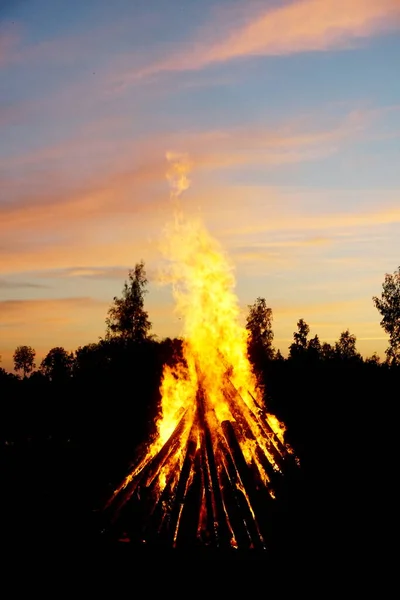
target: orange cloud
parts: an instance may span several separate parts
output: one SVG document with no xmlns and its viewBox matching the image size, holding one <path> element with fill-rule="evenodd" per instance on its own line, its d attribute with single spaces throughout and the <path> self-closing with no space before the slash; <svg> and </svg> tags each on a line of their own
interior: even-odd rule
<svg viewBox="0 0 400 600">
<path fill-rule="evenodd" d="M 357 209 L 352 208 L 347 212 L 334 213 L 321 190 L 321 209 L 311 207 L 295 194 L 286 194 L 279 191 L 266 189 L 263 208 L 257 200 L 257 194 L 240 207 L 234 202 L 232 212 L 235 216 L 228 221 L 222 207 L 215 210 L 212 220 L 213 226 L 231 254 L 240 272 L 258 277 L 274 273 L 292 273 L 296 281 L 300 281 L 303 273 L 309 280 L 314 275 L 315 281 L 325 280 L 328 275 L 331 282 L 335 279 L 340 289 L 349 289 L 344 279 L 355 276 L 359 289 L 361 283 L 367 284 L 376 283 L 377 289 L 388 264 L 396 264 L 396 254 L 400 248 L 395 237 L 394 228 L 400 224 L 399 202 L 384 206 L 393 199 L 394 194 L 377 194 L 375 204 L 379 206 L 367 209 L 362 206 Z M 341 206 L 351 203 L 338 192 L 336 202 Z M 371 267 L 371 252 L 375 258 Z M 314 283 L 315 290 L 321 284 Z"/>
<path fill-rule="evenodd" d="M 270 272 L 272 268 L 287 269 L 291 269 L 296 268 L 303 259 L 303 255 L 300 250 L 311 250 L 329 245 L 333 242 L 330 238 L 317 237 L 305 239 L 286 239 L 277 241 L 253 243 L 243 246 L 233 243 L 230 248 L 233 259 L 236 265 L 244 265 L 247 273 L 254 272 L 260 276 L 263 271 L 263 267 Z"/>
<path fill-rule="evenodd" d="M 302 304 L 300 303 L 290 303 L 290 304 L 282 302 L 273 307 L 274 314 L 281 317 L 286 316 L 294 317 L 298 319 L 305 315 L 323 315 L 339 314 L 359 312 L 368 304 L 365 298 L 358 298 L 350 300 L 331 302 L 323 302 Z"/>
<path fill-rule="evenodd" d="M 157 251 L 156 244 L 136 232 L 134 238 L 130 240 L 118 241 L 107 243 L 99 241 L 95 242 L 75 240 L 74 244 L 60 242 L 56 240 L 51 243 L 42 245 L 34 244 L 19 248 L 15 246 L 12 251 L 0 253 L 0 273 L 24 272 L 33 271 L 43 271 L 59 269 L 75 270 L 93 264 L 99 269 L 104 269 L 118 265 L 130 265 L 131 269 L 136 262 L 142 258 L 146 261 L 152 258 Z"/>
<path fill-rule="evenodd" d="M 52 271 L 46 271 L 39 274 L 43 277 L 48 278 L 67 278 L 98 279 L 115 279 L 122 280 L 127 277 L 128 271 L 133 266 L 124 268 L 118 267 L 92 267 L 89 266 L 85 267 L 79 267 L 65 268 Z M 0 281 L 0 288 L 1 286 L 1 279 Z"/>
<path fill-rule="evenodd" d="M 269 249 L 278 248 L 287 248 L 318 247 L 330 244 L 332 240 L 326 237 L 310 237 L 312 238 L 298 239 L 287 239 L 263 242 L 255 242 L 243 248 L 239 246 L 236 249 L 240 255 L 243 252 L 265 251 L 269 251 Z"/>
<path fill-rule="evenodd" d="M 237 225 L 232 228 L 226 228 L 223 233 L 232 237 L 236 237 L 240 235 L 248 235 L 272 231 L 291 231 L 334 230 L 338 233 L 345 229 L 367 227 L 375 227 L 381 225 L 396 223 L 400 223 L 400 209 L 398 205 L 387 206 L 383 206 L 378 209 L 363 212 L 316 214 L 308 214 L 297 212 L 291 208 L 289 217 L 285 214 L 272 214 L 269 218 L 257 219 L 257 222 L 251 222 L 246 225 Z"/>
<path fill-rule="evenodd" d="M 171 215 L 167 191 L 154 201 L 141 208 L 142 193 L 137 201 L 121 198 L 116 194 L 104 195 L 105 203 L 96 203 L 96 195 L 88 196 L 86 205 L 77 198 L 64 204 L 33 207 L 24 213 L 23 208 L 0 222 L 3 249 L 0 253 L 0 274 L 43 270 L 92 268 L 101 269 L 133 264 L 142 257 L 146 263 L 157 258 L 162 230 Z M 206 220 L 216 229 L 218 237 L 223 239 L 238 263 L 255 264 L 265 261 L 293 266 L 299 252 L 310 251 L 315 247 L 323 248 L 334 242 L 344 243 L 338 236 L 350 235 L 348 242 L 355 243 L 354 231 L 361 228 L 376 231 L 377 227 L 400 222 L 400 210 L 397 204 L 387 205 L 393 195 L 378 197 L 383 206 L 367 211 L 311 214 L 298 198 L 273 189 L 232 189 L 224 187 L 195 197 L 187 207 L 188 213 L 201 203 Z M 331 262 L 357 265 L 365 261 L 361 256 L 325 257 Z M 140 216 L 141 227 L 137 227 L 136 215 Z M 227 227 L 226 211 L 229 206 L 229 218 Z M 324 207 L 325 200 L 321 191 L 321 202 Z M 262 208 L 257 199 L 260 195 Z M 266 242 L 264 234 L 271 239 Z M 87 229 L 84 223 L 91 223 Z M 70 234 L 64 237 L 69 228 Z"/>
<path fill-rule="evenodd" d="M 77 319 L 76 311 L 83 310 L 93 310 L 93 308 L 100 305 L 104 308 L 104 303 L 89 297 L 72 297 L 70 298 L 24 300 L 4 300 L 0 301 L 0 327 L 7 327 L 12 323 L 14 324 L 19 323 L 23 326 L 31 326 L 36 327 L 38 317 L 42 322 L 52 322 L 55 320 L 68 323 Z"/>
<path fill-rule="evenodd" d="M 10 185 L 9 196 L 13 198 L 13 202 L 0 206 L 0 237 L 8 232 L 35 228 L 36 231 L 63 224 L 63 229 L 71 223 L 84 222 L 96 220 L 115 214 L 116 210 L 126 213 L 135 214 L 138 210 L 142 213 L 154 209 L 154 205 L 150 201 L 146 203 L 140 195 L 144 188 L 145 184 L 150 183 L 155 179 L 161 179 L 163 172 L 162 158 L 159 162 L 137 167 L 125 172 L 111 171 L 91 180 L 76 183 L 73 188 L 65 178 L 60 180 L 56 174 L 50 177 L 50 181 L 45 177 L 42 182 L 37 182 L 39 188 L 42 184 L 46 189 L 38 193 L 30 193 L 27 184 L 24 191 L 18 194 L 17 186 Z M 50 183 L 54 185 L 53 190 Z"/>
<path fill-rule="evenodd" d="M 18 167 L 24 174 L 21 184 L 17 179 L 3 182 L 2 192 L 11 200 L 0 207 L 0 274 L 19 272 L 90 268 L 107 269 L 131 265 L 143 258 L 147 264 L 156 257 L 162 229 L 171 214 L 166 176 L 165 149 L 187 150 L 194 163 L 195 186 L 185 198 L 189 212 L 201 205 L 206 219 L 216 226 L 218 237 L 225 237 L 238 262 L 245 263 L 247 268 L 266 260 L 271 264 L 290 266 L 297 257 L 282 253 L 286 247 L 298 249 L 327 244 L 331 229 L 335 234 L 360 227 L 399 222 L 400 212 L 397 199 L 390 204 L 386 194 L 373 199 L 376 206 L 380 202 L 380 209 L 354 213 L 309 215 L 300 195 L 263 187 L 203 187 L 201 178 L 217 166 L 234 167 L 239 164 L 278 164 L 292 159 L 303 160 L 311 153 L 320 156 L 359 134 L 369 121 L 369 114 L 354 111 L 330 128 L 314 129 L 307 119 L 268 129 L 247 127 L 229 130 L 167 134 L 122 144 L 121 153 L 115 156 L 115 145 L 104 140 L 102 159 L 107 166 L 95 177 L 79 176 L 72 186 L 69 176 L 62 175 L 61 167 L 79 148 L 89 158 L 110 128 L 108 122 L 87 124 L 83 136 L 79 135 L 53 148 L 44 148 L 37 156 L 37 166 L 44 166 L 54 153 L 61 168 L 47 171 L 36 167 L 30 172 L 29 165 L 35 162 L 35 154 L 20 158 Z M 269 243 L 248 243 L 246 236 L 274 232 L 311 232 L 303 239 L 273 240 Z M 321 203 L 327 203 L 322 190 Z M 84 137 L 90 140 L 85 147 Z M 85 136 L 89 130 L 94 136 Z"/>
<path fill-rule="evenodd" d="M 296 2 L 285 3 L 284 6 L 260 11 L 258 3 L 249 8 L 241 23 L 236 23 L 221 41 L 215 38 L 216 26 L 210 26 L 210 31 L 202 31 L 200 40 L 191 44 L 194 49 L 182 52 L 125 77 L 125 83 L 140 77 L 152 75 L 164 71 L 174 71 L 200 69 L 212 64 L 249 56 L 283 55 L 302 52 L 317 51 L 324 51 L 349 47 L 355 40 L 364 38 L 400 28 L 400 5 L 398 0 L 328 0 L 304 0 Z M 226 23 L 221 23 L 222 30 L 226 30 Z M 229 13 L 225 12 L 225 19 L 229 18 Z"/>
</svg>

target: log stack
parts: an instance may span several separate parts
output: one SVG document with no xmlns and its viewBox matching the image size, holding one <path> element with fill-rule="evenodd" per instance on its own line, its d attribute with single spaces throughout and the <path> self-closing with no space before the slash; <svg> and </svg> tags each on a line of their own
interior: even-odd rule
<svg viewBox="0 0 400 600">
<path fill-rule="evenodd" d="M 123 534 L 123 539 L 170 548 L 187 548 L 206 547 L 224 549 L 234 548 L 264 550 L 268 542 L 268 528 L 276 485 L 286 467 L 292 468 L 295 458 L 274 432 L 262 410 L 255 412 L 251 410 L 232 383 L 227 370 L 225 386 L 222 393 L 233 419 L 219 422 L 198 376 L 198 390 L 191 409 L 183 411 L 169 439 L 152 458 L 143 460 L 114 494 L 106 507 L 106 514 L 111 513 L 110 529 L 117 538 Z M 247 444 L 251 449 L 251 457 L 243 451 Z"/>
</svg>

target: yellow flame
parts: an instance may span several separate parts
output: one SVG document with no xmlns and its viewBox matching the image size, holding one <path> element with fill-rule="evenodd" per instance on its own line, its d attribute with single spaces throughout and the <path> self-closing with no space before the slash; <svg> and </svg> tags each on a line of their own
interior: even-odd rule
<svg viewBox="0 0 400 600">
<path fill-rule="evenodd" d="M 157 490 L 158 498 L 169 481 L 177 478 L 185 457 L 184 452 L 189 439 L 197 439 L 197 449 L 201 445 L 196 414 L 199 389 L 204 396 L 203 405 L 213 445 L 224 444 L 222 421 L 238 422 L 238 442 L 246 462 L 257 467 L 261 478 L 273 497 L 273 490 L 269 489 L 270 477 L 267 470 L 278 470 L 284 443 L 284 425 L 274 416 L 263 409 L 264 399 L 249 361 L 247 352 L 248 332 L 240 321 L 240 311 L 235 289 L 234 266 L 218 241 L 211 236 L 200 219 L 186 219 L 175 202 L 175 219 L 167 227 L 163 249 L 168 265 L 165 280 L 171 283 L 177 312 L 183 321 L 183 359 L 172 366 L 164 366 L 161 387 L 161 411 L 157 426 L 157 434 L 144 459 L 113 495 L 124 489 L 161 449 L 169 441 L 175 445 L 171 452 L 175 459 L 165 458 L 157 472 L 152 472 L 151 478 L 158 477 Z M 167 157 L 169 164 L 167 175 L 171 188 L 171 200 L 176 201 L 189 186 L 189 175 L 192 164 L 187 155 L 168 152 Z M 199 531 L 203 531 L 204 506 L 199 523 Z M 237 543 L 232 532 L 232 544 Z"/>
<path fill-rule="evenodd" d="M 176 310 L 183 322 L 182 336 L 184 340 L 183 351 L 186 364 L 178 364 L 164 369 L 161 388 L 162 400 L 162 415 L 158 424 L 159 436 L 158 448 L 164 444 L 176 426 L 179 409 L 192 407 L 199 386 L 198 373 L 201 372 L 201 385 L 206 394 L 210 409 L 214 410 L 219 421 L 234 420 L 224 394 L 228 364 L 230 380 L 248 407 L 255 415 L 259 413 L 259 405 L 263 405 L 263 399 L 247 355 L 247 344 L 248 332 L 240 322 L 240 309 L 234 290 L 235 285 L 234 266 L 216 239 L 211 236 L 199 218 L 185 219 L 181 212 L 176 212 L 174 221 L 167 227 L 163 250 L 169 264 L 166 281 L 171 281 Z M 167 178 L 171 186 L 171 195 L 174 199 L 189 187 L 189 175 L 192 164 L 187 155 L 168 152 L 167 157 L 169 164 Z M 268 415 L 268 424 L 283 443 L 284 427 L 274 415 Z M 247 459 L 255 458 L 251 442 L 247 441 L 242 449 Z M 273 466 L 277 466 L 263 439 L 259 443 Z M 260 437 L 258 428 L 249 424 L 256 439 Z"/>
</svg>

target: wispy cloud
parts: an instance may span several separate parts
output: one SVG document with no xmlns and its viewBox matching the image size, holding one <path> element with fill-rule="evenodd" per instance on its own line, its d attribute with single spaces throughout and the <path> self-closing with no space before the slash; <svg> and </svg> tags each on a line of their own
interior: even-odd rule
<svg viewBox="0 0 400 600">
<path fill-rule="evenodd" d="M 291 302 L 287 303 L 282 302 L 274 307 L 273 308 L 275 314 L 282 316 L 284 315 L 292 317 L 296 315 L 299 319 L 304 315 L 322 315 L 340 314 L 352 312 L 358 312 L 365 307 L 367 303 L 365 298 L 356 298 L 350 300 L 330 302 L 320 302 L 314 303 L 312 302 L 305 304 Z"/>
<path fill-rule="evenodd" d="M 115 264 L 121 264 L 128 260 L 132 261 L 133 265 L 143 257 L 146 262 L 154 258 L 154 254 L 158 251 L 156 245 L 143 232 L 144 238 L 137 234 L 133 239 L 129 239 L 127 235 L 121 240 L 106 243 L 101 241 L 83 240 L 77 236 L 72 243 L 66 243 L 55 239 L 46 244 L 32 242 L 21 247 L 17 244 L 6 251 L 0 252 L 0 274 L 35 272 L 46 272 L 54 275 L 61 272 L 71 273 L 71 265 L 76 265 L 75 273 L 84 260 L 96 265 L 104 273 L 107 268 L 113 269 Z M 128 277 L 125 271 L 124 278 Z"/>
<path fill-rule="evenodd" d="M 371 0 L 354 0 L 350 3 L 345 0 L 304 0 L 287 3 L 282 7 L 260 13 L 242 28 L 232 33 L 229 39 L 211 49 L 210 60 L 224 60 L 240 56 L 253 55 L 281 54 L 346 47 L 352 39 L 366 37 L 392 29 L 400 26 L 400 7 L 397 0 L 382 0 L 378 2 Z"/>
<path fill-rule="evenodd" d="M 223 18 L 234 23 L 228 28 L 223 21 L 220 28 L 224 33 L 222 40 L 216 34 L 218 28 L 213 24 L 207 29 L 201 31 L 200 36 L 175 54 L 148 66 L 139 71 L 127 72 L 123 79 L 125 84 L 138 78 L 149 76 L 165 71 L 178 71 L 200 69 L 213 64 L 250 56 L 284 55 L 302 52 L 319 51 L 347 48 L 357 40 L 400 28 L 400 5 L 398 0 L 351 0 L 303 0 L 287 2 L 282 6 L 265 10 L 259 3 L 248 2 L 246 13 L 232 11 L 231 19 L 228 11 L 222 12 Z"/>
<path fill-rule="evenodd" d="M 248 165 L 276 167 L 281 165 L 321 160 L 330 155 L 337 152 L 346 141 L 356 138 L 368 127 L 369 117 L 367 113 L 362 111 L 353 111 L 338 119 L 335 123 L 318 128 L 311 121 L 299 123 L 294 122 L 270 127 L 261 124 L 246 127 L 234 128 L 223 131 L 204 132 L 198 136 L 197 142 L 194 146 L 193 156 L 196 166 L 203 168 L 231 168 Z"/>
<path fill-rule="evenodd" d="M 3 181 L 2 195 L 10 201 L 0 205 L 0 233 L 3 237 L 7 231 L 34 227 L 43 230 L 62 221 L 64 229 L 70 223 L 84 222 L 107 217 L 117 211 L 132 214 L 138 212 L 154 211 L 156 198 L 149 202 L 142 201 L 145 186 L 165 181 L 165 153 L 167 149 L 182 148 L 191 155 L 197 170 L 231 169 L 240 166 L 268 166 L 272 168 L 281 165 L 321 159 L 325 156 L 338 151 L 342 144 L 358 136 L 368 125 L 368 115 L 355 110 L 327 128 L 317 128 L 309 122 L 280 124 L 273 127 L 252 125 L 223 130 L 168 132 L 131 142 L 114 142 L 104 137 L 104 128 L 92 127 L 92 136 L 82 134 L 54 147 L 44 148 L 38 152 L 3 162 L 3 169 L 24 169 L 24 179 L 13 176 Z M 86 172 L 79 172 L 79 156 L 85 157 Z M 71 175 L 65 176 L 65 165 L 71 163 Z M 163 204 L 167 197 L 166 193 L 158 198 Z M 99 165 L 102 173 L 99 177 Z"/>
<path fill-rule="evenodd" d="M 6 290 L 23 289 L 30 289 L 28 288 L 36 289 L 47 288 L 48 286 L 32 282 L 16 281 L 12 281 L 8 280 L 0 279 L 0 289 Z"/>
<path fill-rule="evenodd" d="M 104 321 L 108 306 L 106 302 L 90 297 L 69 297 L 71 298 L 12 300 L 6 300 L 0 301 L 0 317 L 1 343 L 2 347 L 6 347 L 17 339 L 22 343 L 30 343 L 26 338 L 30 338 L 37 343 L 53 339 L 59 335 L 70 340 L 80 332 L 84 331 L 86 338 L 93 330 L 93 323 L 98 327 L 95 331 L 95 336 L 102 332 L 101 325 Z M 87 325 L 82 330 L 83 322 Z"/>
<path fill-rule="evenodd" d="M 264 249 L 273 248 L 287 248 L 316 247 L 324 246 L 329 244 L 333 241 L 329 238 L 325 237 L 310 237 L 312 238 L 298 239 L 294 239 L 275 241 L 260 243 L 255 243 L 247 248 L 266 248 Z"/>
<path fill-rule="evenodd" d="M 232 237 L 242 235 L 247 235 L 272 231 L 311 231 L 316 230 L 320 231 L 335 230 L 336 233 L 346 229 L 354 229 L 366 227 L 375 227 L 389 224 L 400 223 L 400 209 L 398 203 L 396 205 L 382 206 L 374 210 L 345 212 L 336 213 L 332 212 L 323 214 L 313 214 L 301 212 L 291 209 L 289 216 L 281 214 L 274 214 L 267 218 L 257 220 L 257 222 L 250 222 L 225 229 L 224 234 Z"/>
<path fill-rule="evenodd" d="M 49 271 L 41 271 L 36 273 L 36 276 L 41 278 L 48 279 L 76 278 L 80 279 L 101 280 L 122 280 L 127 278 L 129 270 L 133 268 L 133 263 L 129 266 L 123 267 L 105 267 L 81 266 Z M 0 288 L 1 286 L 1 280 L 0 282 Z"/>
<path fill-rule="evenodd" d="M 253 243 L 242 245 L 233 244 L 230 249 L 235 263 L 255 267 L 260 274 L 260 265 L 270 265 L 293 268 L 298 260 L 303 256 L 299 251 L 308 249 L 315 254 L 315 248 L 320 248 L 332 244 L 332 239 L 324 237 L 315 237 L 306 239 L 289 239 L 277 241 Z"/>
<path fill-rule="evenodd" d="M 47 320 L 49 312 L 56 311 L 59 315 L 61 311 L 69 308 L 78 309 L 94 308 L 92 307 L 105 304 L 91 297 L 66 297 L 68 298 L 47 299 L 49 298 L 36 299 L 0 300 L 0 312 L 1 318 L 7 317 L 7 320 L 21 314 L 26 314 L 26 321 L 29 322 L 30 316 L 26 313 L 39 313 L 43 315 L 44 320 Z"/>
<path fill-rule="evenodd" d="M 165 166 L 160 148 L 157 159 L 148 165 L 130 172 L 103 174 L 103 179 L 87 183 L 83 188 L 72 193 L 62 188 L 62 181 L 47 198 L 42 195 L 14 197 L 14 202 L 3 206 L 0 211 L 0 273 L 23 272 L 37 270 L 84 268 L 83 272 L 76 271 L 74 275 L 95 278 L 109 278 L 112 274 L 103 270 L 151 256 L 158 252 L 157 245 L 165 223 L 171 213 L 165 182 Z M 280 189 L 227 187 L 195 191 L 191 203 L 202 208 L 215 225 L 218 234 L 236 249 L 237 259 L 241 261 L 282 260 L 282 251 L 286 249 L 307 248 L 313 245 L 326 246 L 331 235 L 352 234 L 362 227 L 366 230 L 400 222 L 399 200 L 394 192 L 388 193 L 381 192 L 373 198 L 376 207 L 365 205 L 345 211 L 334 210 L 330 200 L 321 192 L 318 203 L 308 207 L 304 199 L 297 194 L 284 194 Z M 201 171 L 211 169 L 212 162 L 206 163 L 206 149 L 203 157 L 195 157 Z M 297 234 L 282 240 L 271 239 L 272 232 Z M 342 194 L 339 190 L 334 196 L 334 202 L 343 202 Z M 229 151 L 229 145 L 224 139 L 220 152 Z M 138 216 L 141 222 L 140 232 L 134 227 Z M 271 242 L 263 243 L 263 233 L 269 236 Z M 86 265 L 93 265 L 98 271 L 87 269 Z M 217 139 L 215 143 L 209 142 L 214 149 L 218 146 Z M 229 208 L 230 217 L 228 222 L 225 211 Z M 132 226 L 136 232 L 132 238 Z M 359 198 L 364 195 L 360 189 Z"/>
<path fill-rule="evenodd" d="M 116 209 L 133 214 L 138 211 L 142 214 L 155 208 L 150 202 L 146 203 L 139 195 L 146 183 L 150 183 L 155 179 L 161 180 L 163 175 L 163 156 L 160 152 L 159 160 L 144 166 L 138 166 L 124 172 L 111 170 L 99 176 L 88 179 L 84 178 L 71 184 L 66 177 L 59 177 L 56 172 L 38 181 L 34 172 L 31 179 L 36 180 L 36 187 L 39 191 L 30 193 L 28 184 L 30 177 L 26 173 L 26 181 L 10 183 L 8 187 L 8 197 L 14 201 L 0 205 L 0 231 L 2 236 L 11 230 L 16 231 L 27 228 L 46 229 L 52 226 L 59 226 L 62 221 L 64 229 L 70 223 L 93 221 L 115 214 Z"/>
</svg>

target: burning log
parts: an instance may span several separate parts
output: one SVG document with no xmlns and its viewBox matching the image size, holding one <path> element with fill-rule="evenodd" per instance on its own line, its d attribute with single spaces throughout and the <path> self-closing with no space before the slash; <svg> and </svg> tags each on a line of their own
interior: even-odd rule
<svg viewBox="0 0 400 600">
<path fill-rule="evenodd" d="M 239 393 L 231 382 L 228 377 L 226 380 L 228 389 L 225 393 L 230 408 L 235 419 L 240 425 L 246 437 L 246 438 L 256 440 L 257 438 L 253 430 L 254 429 L 264 441 L 267 449 L 277 466 L 281 468 L 283 457 L 277 449 L 274 444 L 278 444 L 278 439 L 271 428 L 270 429 L 271 434 L 267 435 L 256 416 L 246 404 Z"/>
<path fill-rule="evenodd" d="M 198 537 L 207 545 L 217 545 L 218 541 L 217 521 L 216 517 L 215 504 L 213 495 L 212 484 L 208 460 L 204 439 L 204 434 L 201 432 L 201 438 L 200 451 L 203 489 L 203 496 L 199 523 L 198 532 Z"/>
<path fill-rule="evenodd" d="M 206 412 L 206 404 L 203 390 L 200 387 L 197 395 L 197 406 L 199 423 L 199 427 L 202 432 L 202 445 L 204 449 L 202 453 L 204 469 L 207 474 L 207 480 L 209 491 L 208 506 L 210 503 L 213 516 L 215 537 L 217 546 L 229 547 L 232 535 L 227 524 L 218 477 L 217 467 L 215 458 L 213 442 Z"/>
<path fill-rule="evenodd" d="M 223 432 L 231 454 L 234 467 L 237 473 L 236 482 L 237 493 L 240 500 L 241 509 L 243 510 L 245 519 L 252 541 L 258 546 L 265 547 L 263 538 L 257 524 L 257 517 L 255 513 L 259 512 L 261 508 L 254 479 L 254 470 L 252 478 L 252 473 L 247 464 L 237 438 L 237 427 L 229 421 L 223 421 L 222 426 Z"/>
<path fill-rule="evenodd" d="M 223 395 L 235 421 L 224 420 L 220 425 L 200 383 L 197 390 L 195 410 L 183 412 L 174 430 L 165 444 L 126 487 L 123 504 L 135 494 L 136 502 L 145 504 L 146 508 L 138 512 L 142 525 L 139 531 L 144 539 L 174 547 L 199 543 L 222 548 L 235 547 L 265 549 L 265 525 L 270 498 L 267 488 L 277 474 L 264 452 L 254 431 L 259 432 L 262 428 L 231 382 L 228 389 L 223 389 Z M 262 438 L 271 455 L 282 463 L 283 459 L 264 431 Z M 250 442 L 253 458 L 249 464 L 242 450 Z M 164 487 L 160 486 L 159 478 L 164 470 L 167 475 Z M 263 479 L 260 469 L 264 469 L 267 480 Z M 187 435 L 191 415 L 195 415 Z"/>
<path fill-rule="evenodd" d="M 132 474 L 128 476 L 120 487 L 116 491 L 104 507 L 108 509 L 115 498 L 119 494 L 119 501 L 115 506 L 112 521 L 116 520 L 120 511 L 136 492 L 138 494 L 138 487 L 141 487 L 142 492 L 151 485 L 162 468 L 171 456 L 173 457 L 180 443 L 182 434 L 187 423 L 187 411 L 182 411 L 183 413 L 176 427 L 168 440 L 157 454 L 150 460 L 146 460 L 147 456 L 135 467 Z"/>
<path fill-rule="evenodd" d="M 177 534 L 175 544 L 176 547 L 192 547 L 196 545 L 197 539 L 203 494 L 202 480 L 203 476 L 201 466 L 201 460 L 200 449 L 197 449 L 192 467 L 191 479 L 183 506 L 181 515 L 180 524 Z"/>
<path fill-rule="evenodd" d="M 186 453 L 179 479 L 175 496 L 174 506 L 171 515 L 171 522 L 170 526 L 171 530 L 172 546 L 176 548 L 176 543 L 185 500 L 189 485 L 196 452 L 197 443 L 196 436 L 192 433 L 188 442 Z M 191 428 L 197 431 L 197 427 L 194 426 Z"/>
<path fill-rule="evenodd" d="M 241 491 L 242 486 L 235 464 L 228 448 L 226 445 L 225 440 L 221 439 L 220 444 L 221 460 L 222 466 L 220 480 L 224 501 L 231 525 L 235 535 L 235 540 L 237 547 L 244 548 L 250 548 L 253 544 L 251 532 L 252 527 L 247 524 L 249 514 L 251 522 L 253 517 L 249 510 L 246 498 Z"/>
<path fill-rule="evenodd" d="M 188 410 L 183 412 L 182 416 L 173 432 L 168 440 L 151 462 L 148 468 L 145 480 L 143 482 L 144 486 L 149 486 L 156 476 L 157 476 L 169 457 L 174 455 L 180 446 L 181 438 L 187 425 L 187 416 Z"/>
</svg>

